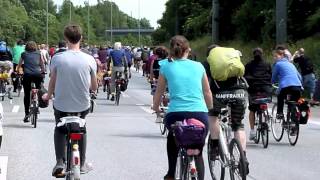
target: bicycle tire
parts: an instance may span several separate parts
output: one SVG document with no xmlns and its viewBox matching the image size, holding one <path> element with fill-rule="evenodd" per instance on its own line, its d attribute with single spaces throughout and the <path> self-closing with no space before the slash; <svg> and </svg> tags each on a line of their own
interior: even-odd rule
<svg viewBox="0 0 320 180">
<path fill-rule="evenodd" d="M 107 100 L 111 99 L 110 98 L 111 92 L 111 88 L 109 82 L 107 85 Z"/>
<path fill-rule="evenodd" d="M 1 135 L 0 137 L 0 148 L 1 150 L 2 139 L 3 139 Z"/>
<path fill-rule="evenodd" d="M 118 85 L 117 84 L 116 89 L 115 102 L 117 106 L 119 106 L 120 96 L 120 85 Z"/>
<path fill-rule="evenodd" d="M 90 113 L 93 113 L 94 107 L 94 102 L 91 98 L 90 103 Z"/>
<path fill-rule="evenodd" d="M 161 135 L 165 135 L 166 131 L 166 128 L 164 122 L 161 122 L 159 126 L 160 126 L 160 129 Z"/>
<path fill-rule="evenodd" d="M 261 119 L 260 124 L 261 123 L 260 131 L 262 143 L 264 148 L 267 148 L 268 147 L 269 139 L 269 130 L 268 123 L 266 123 L 270 120 L 268 120 L 269 116 L 264 114 L 262 115 L 261 113 Z M 264 122 L 262 119 L 262 118 L 264 118 Z"/>
<path fill-rule="evenodd" d="M 261 127 L 260 122 L 260 118 L 258 121 L 259 123 L 257 124 L 255 123 L 256 129 L 257 127 L 256 134 L 256 135 L 254 139 L 254 143 L 257 144 L 260 142 L 260 125 Z M 255 114 L 255 120 L 256 122 L 256 119 L 260 117 L 260 115 L 257 111 Z"/>
<path fill-rule="evenodd" d="M 186 180 L 187 176 L 187 171 L 188 165 L 186 161 L 186 159 L 183 155 L 182 150 L 180 149 L 178 154 L 176 166 L 175 179 L 177 179 Z"/>
<path fill-rule="evenodd" d="M 71 148 L 72 146 L 72 142 L 71 144 L 68 140 L 67 143 L 67 159 L 66 174 L 67 172 L 66 176 L 66 180 L 73 180 L 72 173 L 68 173 L 71 171 L 72 158 L 71 155 L 72 157 L 72 152 Z"/>
<path fill-rule="evenodd" d="M 210 160 L 210 156 L 212 152 L 212 150 L 210 144 L 211 139 L 209 134 L 207 149 L 208 157 L 209 168 L 212 179 L 213 180 L 224 180 L 225 176 L 225 170 L 224 166 L 221 162 L 225 163 L 225 157 L 221 151 L 221 146 L 219 143 L 219 149 L 220 149 L 219 153 L 219 157 L 220 159 L 214 161 Z M 217 166 L 213 164 L 217 163 Z M 215 168 L 216 167 L 216 170 L 214 170 Z M 214 165 L 215 167 L 213 167 Z M 219 167 L 220 165 L 220 169 Z M 220 175 L 220 179 L 219 177 Z"/>
<path fill-rule="evenodd" d="M 275 103 L 272 109 L 272 115 L 271 124 L 271 128 L 274 139 L 278 142 L 280 142 L 283 136 L 284 132 L 284 127 L 282 126 L 283 122 L 283 118 L 282 120 L 277 119 L 276 117 L 277 111 L 276 113 L 277 109 L 277 104 Z M 281 133 L 276 132 L 276 130 L 280 130 L 279 132 Z M 280 128 L 278 127 L 275 126 L 280 126 Z"/>
<path fill-rule="evenodd" d="M 230 143 L 229 146 L 230 157 L 231 163 L 230 163 L 231 165 L 229 171 L 230 169 L 230 176 L 231 180 L 239 179 L 240 178 L 235 178 L 236 173 L 242 180 L 246 180 L 246 175 L 247 169 L 245 160 L 245 156 L 242 148 L 239 141 L 237 139 L 233 138 Z M 235 152 L 236 148 L 239 153 L 239 159 L 237 163 L 235 162 L 237 161 L 235 158 Z"/>
<path fill-rule="evenodd" d="M 289 143 L 291 146 L 295 146 L 298 140 L 299 136 L 299 122 L 297 119 L 294 126 L 292 126 L 290 125 L 287 131 Z M 291 118 L 291 114 L 289 114 L 290 119 L 288 123 L 289 124 L 291 124 L 292 120 Z M 291 131 L 293 130 L 295 131 L 294 136 L 291 135 Z M 294 109 L 292 113 L 295 114 L 296 114 L 296 110 L 297 109 L 293 108 Z"/>
<path fill-rule="evenodd" d="M 34 122 L 33 127 L 36 128 L 37 126 L 37 115 L 38 117 L 37 112 L 34 112 L 33 119 L 34 117 Z"/>
</svg>

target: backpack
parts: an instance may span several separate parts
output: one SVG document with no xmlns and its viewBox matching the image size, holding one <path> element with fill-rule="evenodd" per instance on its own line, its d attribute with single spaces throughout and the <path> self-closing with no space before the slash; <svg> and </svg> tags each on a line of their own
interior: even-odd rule
<svg viewBox="0 0 320 180">
<path fill-rule="evenodd" d="M 208 62 L 210 66 L 210 72 L 213 79 L 219 81 L 224 81 L 232 77 L 241 77 L 243 76 L 245 72 L 245 68 L 241 61 L 240 56 L 241 55 L 240 51 L 233 49 L 235 48 L 216 47 L 210 51 L 209 55 L 207 59 Z"/>
<path fill-rule="evenodd" d="M 141 57 L 143 61 L 148 61 L 149 57 L 149 52 L 145 50 L 142 50 L 142 52 Z"/>
</svg>

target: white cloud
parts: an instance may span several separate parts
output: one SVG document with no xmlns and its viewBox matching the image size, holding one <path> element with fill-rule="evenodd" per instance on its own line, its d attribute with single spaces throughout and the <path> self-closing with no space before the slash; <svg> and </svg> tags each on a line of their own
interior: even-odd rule
<svg viewBox="0 0 320 180">
<path fill-rule="evenodd" d="M 159 20 L 162 16 L 162 14 L 165 10 L 165 3 L 169 0 L 140 0 L 140 17 L 142 18 L 144 17 L 149 20 L 151 24 L 153 27 L 157 27 L 157 20 Z M 131 15 L 131 13 L 134 18 L 139 18 L 139 10 L 138 12 L 139 6 L 139 0 L 111 0 L 114 2 L 119 6 L 120 10 L 124 12 L 129 15 Z M 71 0 L 73 3 L 78 4 L 82 4 L 88 0 Z M 54 0 L 56 4 L 60 5 L 61 3 L 62 5 L 63 0 Z M 91 4 L 96 4 L 98 0 L 89 0 L 90 5 Z"/>
</svg>

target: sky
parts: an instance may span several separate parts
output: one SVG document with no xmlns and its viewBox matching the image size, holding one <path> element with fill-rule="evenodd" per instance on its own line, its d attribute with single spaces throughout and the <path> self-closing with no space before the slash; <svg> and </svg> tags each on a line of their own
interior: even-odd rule
<svg viewBox="0 0 320 180">
<path fill-rule="evenodd" d="M 165 10 L 165 4 L 168 0 L 140 0 L 140 17 L 143 18 L 143 17 L 149 20 L 152 27 L 158 27 L 157 20 L 161 19 L 162 15 L 162 14 Z M 139 18 L 139 12 L 138 14 L 139 4 L 139 0 L 111 0 L 116 3 L 120 9 L 122 11 L 131 16 L 131 12 L 134 18 Z M 88 0 L 71 0 L 73 3 L 79 5 Z M 64 0 L 53 0 L 56 4 L 61 5 L 63 1 Z M 89 4 L 94 4 L 98 1 L 96 0 L 89 0 Z"/>
</svg>

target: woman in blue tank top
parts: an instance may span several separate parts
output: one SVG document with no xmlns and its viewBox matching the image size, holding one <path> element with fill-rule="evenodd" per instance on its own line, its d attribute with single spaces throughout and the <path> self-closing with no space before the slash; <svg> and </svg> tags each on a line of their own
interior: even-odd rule
<svg viewBox="0 0 320 180">
<path fill-rule="evenodd" d="M 199 120 L 207 126 L 208 122 L 208 108 L 211 108 L 212 104 L 212 96 L 205 70 L 201 63 L 193 61 L 188 59 L 188 55 L 190 51 L 190 47 L 186 38 L 182 36 L 174 36 L 170 42 L 170 58 L 159 62 L 160 64 L 160 73 L 156 93 L 154 97 L 154 104 L 153 108 L 156 112 L 160 112 L 159 108 L 161 96 L 168 86 L 170 97 L 170 103 L 166 117 L 166 126 L 170 129 L 171 125 L 177 121 L 181 121 L 193 118 Z M 167 139 L 167 152 L 169 164 L 169 169 L 164 179 L 167 180 L 172 180 L 174 179 L 176 163 L 177 162 L 178 150 L 172 131 L 169 132 Z M 204 166 L 203 159 L 201 154 L 197 161 L 200 180 L 204 180 Z"/>
</svg>

